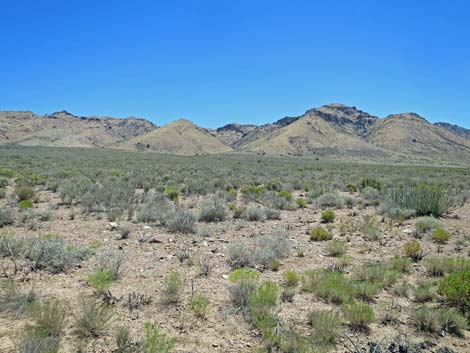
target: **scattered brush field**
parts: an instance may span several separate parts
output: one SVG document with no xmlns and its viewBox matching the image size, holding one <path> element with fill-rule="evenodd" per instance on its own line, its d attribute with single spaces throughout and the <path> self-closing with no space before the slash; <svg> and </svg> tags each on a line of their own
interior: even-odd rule
<svg viewBox="0 0 470 353">
<path fill-rule="evenodd" d="M 470 352 L 470 168 L 349 163 L 305 158 L 277 158 L 258 155 L 205 155 L 190 157 L 90 149 L 0 148 L 0 352 L 12 353 L 97 352 L 137 353 L 185 352 L 294 352 L 447 353 Z"/>
</svg>

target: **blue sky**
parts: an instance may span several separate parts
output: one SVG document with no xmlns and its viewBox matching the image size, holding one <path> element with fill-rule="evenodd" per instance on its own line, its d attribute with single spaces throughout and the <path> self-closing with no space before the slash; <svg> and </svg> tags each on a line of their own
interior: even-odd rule
<svg viewBox="0 0 470 353">
<path fill-rule="evenodd" d="M 177 118 L 188 118 L 203 126 L 218 127 L 230 122 L 251 123 L 267 123 L 287 115 L 298 115 L 310 108 L 333 102 L 352 105 L 379 116 L 412 110 L 433 121 L 448 121 L 470 128 L 470 2 L 462 0 L 368 1 L 314 1 L 214 0 L 174 1 L 17 0 L 2 2 L 0 33 L 0 110 L 31 110 L 41 114 L 64 109 L 78 115 L 141 116 L 161 125 Z"/>
</svg>

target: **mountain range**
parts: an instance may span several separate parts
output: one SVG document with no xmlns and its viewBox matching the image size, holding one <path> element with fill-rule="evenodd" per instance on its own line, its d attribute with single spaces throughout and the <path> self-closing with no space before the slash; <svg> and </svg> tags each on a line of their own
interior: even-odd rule
<svg viewBox="0 0 470 353">
<path fill-rule="evenodd" d="M 229 124 L 216 129 L 202 128 L 188 120 L 180 119 L 160 127 L 144 119 L 132 117 L 123 119 L 97 116 L 79 117 L 65 111 L 44 115 L 38 115 L 28 111 L 0 111 L 0 144 L 31 146 L 108 148 L 188 155 L 238 152 L 277 155 L 312 156 L 327 156 L 339 159 L 358 159 L 411 162 L 421 161 L 426 162 L 446 161 L 458 164 L 470 162 L 470 129 L 443 122 L 433 124 L 415 113 L 392 114 L 384 118 L 371 115 L 354 107 L 338 104 L 330 104 L 308 110 L 302 115 L 294 117 L 286 117 L 271 123 L 260 125 Z"/>
</svg>

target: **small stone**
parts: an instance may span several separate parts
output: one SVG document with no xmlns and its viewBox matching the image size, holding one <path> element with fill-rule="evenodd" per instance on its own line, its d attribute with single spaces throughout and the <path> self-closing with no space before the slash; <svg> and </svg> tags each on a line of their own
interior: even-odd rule
<svg viewBox="0 0 470 353">
<path fill-rule="evenodd" d="M 152 243 L 164 243 L 166 239 L 162 236 L 160 236 L 156 235 L 158 236 L 154 236 L 147 242 Z"/>
</svg>

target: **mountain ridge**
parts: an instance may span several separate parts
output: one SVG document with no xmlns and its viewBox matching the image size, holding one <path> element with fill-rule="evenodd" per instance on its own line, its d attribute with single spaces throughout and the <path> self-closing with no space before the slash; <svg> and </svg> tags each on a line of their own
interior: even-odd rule
<svg viewBox="0 0 470 353">
<path fill-rule="evenodd" d="M 314 156 L 328 155 L 339 158 L 347 156 L 355 156 L 359 158 L 400 158 L 412 161 L 417 158 L 428 160 L 455 160 L 470 161 L 470 129 L 443 122 L 431 123 L 419 114 L 411 112 L 395 114 L 391 114 L 383 118 L 372 115 L 353 106 L 349 106 L 339 103 L 333 103 L 310 109 L 298 116 L 288 116 L 263 125 L 229 123 L 215 129 L 204 128 L 187 119 L 178 119 L 160 127 L 145 119 L 136 117 L 120 118 L 105 116 L 77 116 L 65 110 L 43 115 L 38 115 L 30 111 L 0 111 L 0 144 L 16 144 L 28 146 L 85 147 L 125 149 L 187 155 L 237 152 L 281 155 Z"/>
</svg>

